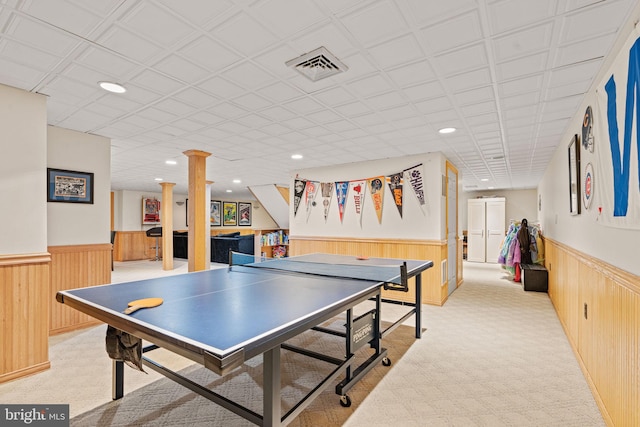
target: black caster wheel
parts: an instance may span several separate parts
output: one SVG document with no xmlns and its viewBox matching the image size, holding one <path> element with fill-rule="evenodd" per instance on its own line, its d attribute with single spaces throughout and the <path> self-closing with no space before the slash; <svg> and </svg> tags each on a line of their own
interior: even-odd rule
<svg viewBox="0 0 640 427">
<path fill-rule="evenodd" d="M 344 395 L 340 397 L 340 405 L 344 407 L 350 407 L 352 403 L 352 402 L 349 396 L 348 395 Z"/>
<path fill-rule="evenodd" d="M 386 357 L 382 359 L 382 362 L 383 366 L 390 366 L 391 364 L 391 360 L 388 358 Z"/>
</svg>

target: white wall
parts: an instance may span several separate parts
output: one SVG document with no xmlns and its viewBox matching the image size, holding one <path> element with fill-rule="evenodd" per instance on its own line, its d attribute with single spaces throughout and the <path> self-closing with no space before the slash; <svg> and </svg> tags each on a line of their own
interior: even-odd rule
<svg viewBox="0 0 640 427">
<path fill-rule="evenodd" d="M 49 202 L 47 205 L 48 241 L 49 246 L 110 243 L 110 183 L 111 179 L 110 170 L 110 139 L 57 127 L 49 126 L 47 130 L 47 166 L 53 168 L 94 173 L 94 204 Z"/>
<path fill-rule="evenodd" d="M 332 199 L 328 218 L 325 222 L 321 193 L 316 196 L 316 206 L 312 208 L 307 221 L 304 202 L 301 202 L 297 215 L 293 217 L 293 209 L 290 210 L 290 224 L 291 234 L 296 236 L 384 238 L 442 240 L 446 238 L 444 217 L 445 208 L 442 193 L 442 177 L 445 173 L 445 159 L 440 152 L 420 155 L 385 159 L 294 171 L 289 188 L 294 189 L 294 178 L 323 182 L 350 181 L 393 174 L 422 163 L 426 208 L 422 210 L 409 183 L 404 181 L 403 215 L 401 219 L 386 183 L 381 225 L 378 221 L 368 189 L 365 196 L 362 217 L 362 226 L 358 223 L 351 196 L 348 196 L 343 222 L 340 222 L 335 192 Z M 291 191 L 291 204 L 293 208 L 293 189 Z"/>
<path fill-rule="evenodd" d="M 143 197 L 154 197 L 162 201 L 162 191 L 155 193 L 149 192 L 118 190 L 114 192 L 114 228 L 119 231 L 145 231 L 155 225 L 142 225 L 142 201 Z M 263 207 L 255 200 L 237 200 L 230 198 L 226 198 L 222 201 L 233 202 L 247 202 L 252 203 L 252 226 L 247 228 L 257 229 L 276 228 L 275 224 Z M 186 223 L 187 195 L 183 194 L 173 193 L 173 230 L 185 230 L 188 228 Z M 216 229 L 233 228 L 237 227 L 211 227 Z M 186 202 L 180 206 L 176 202 Z"/>
<path fill-rule="evenodd" d="M 47 205 L 46 198 L 47 130 L 46 97 L 6 86 L 0 84 L 0 244 L 0 254 L 31 254 L 47 252 Z"/>
<path fill-rule="evenodd" d="M 567 148 L 572 136 L 581 133 L 582 122 L 585 110 L 588 105 L 595 105 L 595 88 L 604 78 L 616 57 L 620 55 L 628 56 L 628 52 L 622 52 L 621 47 L 631 35 L 638 38 L 638 32 L 634 31 L 634 24 L 640 16 L 640 2 L 631 15 L 611 55 L 607 57 L 600 72 L 565 132 L 538 188 L 542 208 L 540 218 L 544 234 L 549 237 L 564 244 L 636 275 L 640 275 L 640 265 L 638 251 L 638 243 L 640 239 L 640 230 L 623 229 L 604 226 L 597 219 L 597 206 L 601 203 L 597 191 L 594 195 L 590 210 L 583 210 L 580 215 L 569 215 L 568 160 Z M 629 191 L 639 191 L 632 186 Z M 582 170 L 587 160 L 582 161 Z M 607 141 L 596 141 L 596 145 Z M 638 155 L 632 151 L 632 158 Z M 635 140 L 631 144 L 635 148 Z M 593 114 L 599 114 L 595 109 Z M 634 127 L 638 124 L 634 121 Z"/>
<path fill-rule="evenodd" d="M 489 190 L 483 191 L 463 192 L 459 194 L 459 222 L 462 226 L 461 230 L 467 230 L 468 220 L 467 200 L 478 197 L 505 197 L 505 232 L 508 228 L 511 220 L 520 221 L 524 218 L 528 219 L 529 224 L 533 224 L 538 221 L 537 189 L 528 189 L 526 190 Z"/>
</svg>

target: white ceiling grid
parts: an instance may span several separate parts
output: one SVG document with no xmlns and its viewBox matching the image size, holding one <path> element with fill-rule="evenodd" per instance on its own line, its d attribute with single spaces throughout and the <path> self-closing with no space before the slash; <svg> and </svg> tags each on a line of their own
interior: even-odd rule
<svg viewBox="0 0 640 427">
<path fill-rule="evenodd" d="M 465 188 L 535 188 L 566 128 L 567 121 L 576 111 L 615 40 L 618 31 L 636 2 L 632 0 L 221 0 L 159 0 L 0 0 L 0 83 L 47 95 L 49 124 L 112 138 L 112 188 L 159 192 L 158 178 L 177 183 L 176 192 L 187 192 L 186 150 L 199 149 L 213 153 L 207 164 L 207 179 L 214 181 L 214 196 L 231 187 L 242 195 L 246 185 L 287 184 L 291 170 L 440 151 L 458 168 Z M 284 64 L 322 45 L 350 68 L 345 72 L 313 83 Z M 96 86 L 99 80 L 115 81 L 128 87 L 124 95 L 107 94 Z M 455 134 L 439 135 L 437 129 L 447 126 L 459 128 Z M 292 153 L 304 154 L 302 162 L 289 159 Z M 178 162 L 175 167 L 164 164 L 169 158 Z M 235 177 L 243 180 L 240 186 L 230 183 Z"/>
</svg>

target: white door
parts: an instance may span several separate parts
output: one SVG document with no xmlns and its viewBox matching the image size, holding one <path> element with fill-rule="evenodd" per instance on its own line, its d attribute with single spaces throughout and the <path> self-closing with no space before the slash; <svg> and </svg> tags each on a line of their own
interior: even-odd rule
<svg viewBox="0 0 640 427">
<path fill-rule="evenodd" d="M 488 200 L 486 204 L 486 262 L 494 263 L 498 263 L 498 258 L 505 235 L 505 199 L 495 200 Z"/>
<path fill-rule="evenodd" d="M 485 213 L 485 201 L 480 199 L 472 199 L 468 201 L 468 232 L 467 259 L 468 261 L 485 262 L 486 258 L 485 235 L 486 220 Z"/>
</svg>

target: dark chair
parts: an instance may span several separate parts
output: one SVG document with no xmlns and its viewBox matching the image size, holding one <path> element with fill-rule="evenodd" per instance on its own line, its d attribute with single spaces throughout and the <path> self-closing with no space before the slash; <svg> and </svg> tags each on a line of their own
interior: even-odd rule
<svg viewBox="0 0 640 427">
<path fill-rule="evenodd" d="M 111 242 L 112 246 L 111 259 L 111 263 L 112 271 L 114 271 L 114 244 L 115 240 L 116 232 L 117 231 L 113 230 L 111 232 Z"/>
<path fill-rule="evenodd" d="M 148 229 L 146 232 L 147 237 L 155 237 L 156 241 L 155 248 L 155 261 L 159 261 L 160 260 L 159 253 L 159 238 L 162 237 L 162 227 L 155 227 Z"/>
</svg>

